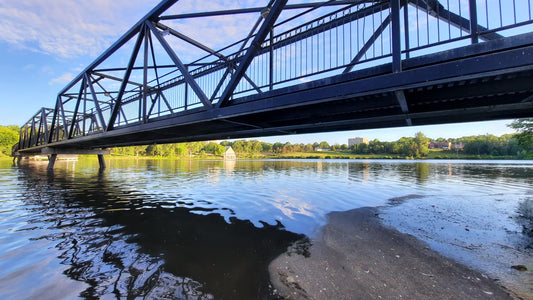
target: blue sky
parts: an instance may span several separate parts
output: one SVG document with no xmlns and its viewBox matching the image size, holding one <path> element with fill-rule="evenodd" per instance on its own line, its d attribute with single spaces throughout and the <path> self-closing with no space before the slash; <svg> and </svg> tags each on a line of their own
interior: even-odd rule
<svg viewBox="0 0 533 300">
<path fill-rule="evenodd" d="M 83 0 L 79 1 L 67 0 L 44 1 L 40 0 L 0 0 L 0 125 L 16 124 L 20 126 L 42 107 L 53 107 L 58 92 L 109 46 L 159 2 L 158 0 Z M 470 135 L 487 134 L 499 135 L 514 132 L 506 126 L 513 120 L 444 125 L 337 132 L 332 133 L 258 138 L 270 142 L 276 141 L 298 143 L 305 143 L 324 140 L 330 143 L 347 143 L 347 138 L 359 136 L 386 141 L 396 140 L 403 136 L 413 136 L 417 131 L 421 131 L 431 138 L 446 137 L 458 137 Z M 209 2 L 209 10 L 263 6 L 267 1 L 240 1 L 218 0 Z M 224 30 L 209 28 L 189 28 L 204 35 L 213 34 L 212 39 L 221 40 L 221 31 L 231 35 L 239 25 L 229 19 Z M 171 9 L 182 9 L 174 12 L 189 12 L 201 10 L 204 2 L 191 0 L 182 0 Z"/>
</svg>

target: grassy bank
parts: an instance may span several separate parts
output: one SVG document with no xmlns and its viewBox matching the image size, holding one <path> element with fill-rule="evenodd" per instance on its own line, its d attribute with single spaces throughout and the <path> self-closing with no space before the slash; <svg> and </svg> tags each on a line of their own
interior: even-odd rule
<svg viewBox="0 0 533 300">
<path fill-rule="evenodd" d="M 415 159 L 415 157 L 409 156 L 405 156 L 394 154 L 354 154 L 344 151 L 324 151 L 322 152 L 305 152 L 283 153 L 273 153 L 247 154 L 237 153 L 238 159 L 355 159 Z M 458 152 L 454 153 L 449 151 L 435 150 L 431 150 L 427 156 L 418 159 L 447 159 L 470 160 L 533 160 L 533 153 L 523 156 L 505 156 L 477 155 L 463 154 Z M 141 160 L 150 159 L 150 160 L 157 159 L 194 160 L 219 160 L 224 157 L 210 154 L 203 154 L 179 156 L 162 156 L 158 155 L 154 156 L 136 156 L 112 154 L 106 157 L 119 160 L 124 159 L 137 159 Z M 7 156 L 0 156 L 0 160 L 11 160 L 14 158 Z M 79 155 L 79 159 L 85 159 L 93 156 Z"/>
<path fill-rule="evenodd" d="M 315 152 L 309 153 L 301 152 L 297 153 L 279 154 L 268 156 L 268 158 L 281 159 L 415 159 L 415 157 L 409 156 L 405 156 L 394 154 L 352 154 L 348 152 L 325 151 L 323 152 Z M 455 153 L 439 150 L 431 150 L 428 155 L 422 158 L 416 158 L 419 159 L 449 159 L 472 160 L 504 160 L 527 159 L 533 159 L 533 153 L 529 153 L 529 155 L 524 157 L 514 156 L 503 156 L 481 155 L 472 155 L 459 153 Z"/>
</svg>

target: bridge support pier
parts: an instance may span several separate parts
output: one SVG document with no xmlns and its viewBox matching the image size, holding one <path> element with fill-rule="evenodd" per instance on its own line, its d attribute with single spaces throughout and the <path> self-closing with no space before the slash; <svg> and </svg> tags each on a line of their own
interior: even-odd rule
<svg viewBox="0 0 533 300">
<path fill-rule="evenodd" d="M 102 170 L 106 169 L 106 165 L 105 161 L 104 156 L 103 154 L 98 154 L 99 167 L 101 171 Z"/>
<path fill-rule="evenodd" d="M 57 158 L 57 154 L 50 154 L 48 157 L 49 162 L 48 165 L 47 169 L 49 170 L 53 170 L 54 165 Z"/>
<path fill-rule="evenodd" d="M 14 160 L 17 159 L 18 164 L 23 156 L 48 155 L 48 163 L 47 170 L 53 170 L 58 155 L 97 155 L 98 157 L 99 166 L 100 170 L 105 170 L 106 166 L 104 155 L 110 154 L 110 149 L 86 149 L 64 148 L 58 148 L 46 147 L 36 151 L 26 153 L 22 151 L 17 151 L 14 155 Z"/>
</svg>

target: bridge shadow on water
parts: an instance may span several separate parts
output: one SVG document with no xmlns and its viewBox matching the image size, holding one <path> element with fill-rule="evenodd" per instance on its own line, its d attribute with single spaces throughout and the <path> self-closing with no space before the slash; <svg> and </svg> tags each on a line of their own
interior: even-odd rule
<svg viewBox="0 0 533 300">
<path fill-rule="evenodd" d="M 289 245 L 304 236 L 285 231 L 282 224 L 272 225 L 264 223 L 262 228 L 255 227 L 250 221 L 223 217 L 215 209 L 194 207 L 193 203 L 182 201 L 178 195 L 172 199 L 154 199 L 153 195 L 136 193 L 133 187 L 127 187 L 108 179 L 106 173 L 95 171 L 91 173 L 70 173 L 62 169 L 50 174 L 45 164 L 20 167 L 20 181 L 26 186 L 25 205 L 32 215 L 32 226 L 46 228 L 46 235 L 36 238 L 49 240 L 59 251 L 58 257 L 67 268 L 64 272 L 70 279 L 86 283 L 86 289 L 80 292 L 80 296 L 87 298 L 124 298 L 131 299 L 139 297 L 169 299 L 276 299 L 270 287 L 267 268 L 270 261 L 286 250 Z"/>
</svg>

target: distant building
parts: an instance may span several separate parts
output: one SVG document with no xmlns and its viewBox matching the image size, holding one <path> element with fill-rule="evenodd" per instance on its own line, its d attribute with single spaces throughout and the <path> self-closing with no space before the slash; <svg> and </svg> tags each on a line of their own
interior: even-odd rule
<svg viewBox="0 0 533 300">
<path fill-rule="evenodd" d="M 461 142 L 459 143 L 453 144 L 453 148 L 455 149 L 462 150 L 464 148 L 464 144 Z"/>
<path fill-rule="evenodd" d="M 446 149 L 448 150 L 452 148 L 452 143 L 450 142 L 428 142 L 428 148 L 431 149 Z"/>
<path fill-rule="evenodd" d="M 226 146 L 226 151 L 224 153 L 224 160 L 236 160 L 236 155 L 234 151 L 231 146 Z"/>
<path fill-rule="evenodd" d="M 348 141 L 348 145 L 349 147 L 354 145 L 358 145 L 363 143 L 365 144 L 369 144 L 369 142 L 368 138 L 360 137 L 356 137 L 354 138 L 349 138 Z"/>
</svg>

